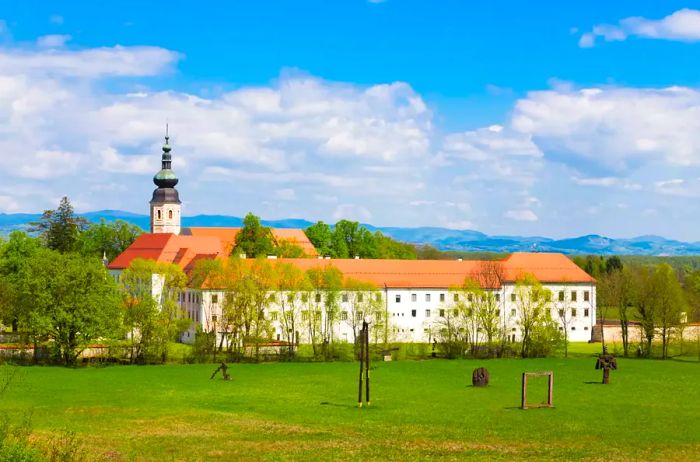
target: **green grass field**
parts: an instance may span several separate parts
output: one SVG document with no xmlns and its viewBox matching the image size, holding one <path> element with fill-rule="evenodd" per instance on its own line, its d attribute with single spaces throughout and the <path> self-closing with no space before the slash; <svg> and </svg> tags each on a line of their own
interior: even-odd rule
<svg viewBox="0 0 700 462">
<path fill-rule="evenodd" d="M 4 414 L 14 418 L 31 409 L 35 439 L 46 440 L 65 430 L 75 431 L 89 460 L 406 460 L 427 459 L 456 460 L 698 460 L 700 456 L 700 363 L 688 361 L 620 360 L 620 370 L 612 372 L 612 384 L 600 386 L 601 372 L 594 370 L 594 359 L 581 350 L 579 358 L 555 359 L 470 361 L 462 360 L 404 361 L 372 364 L 372 407 L 360 409 L 356 406 L 358 366 L 354 363 L 280 363 L 231 365 L 232 381 L 208 380 L 214 365 L 127 366 L 98 368 L 22 367 L 12 387 L 1 397 Z M 554 370 L 554 409 L 519 410 L 521 372 Z M 485 365 L 491 373 L 491 385 L 484 389 L 469 387 L 472 368 Z M 536 384 L 530 396 L 545 395 L 543 384 Z"/>
</svg>

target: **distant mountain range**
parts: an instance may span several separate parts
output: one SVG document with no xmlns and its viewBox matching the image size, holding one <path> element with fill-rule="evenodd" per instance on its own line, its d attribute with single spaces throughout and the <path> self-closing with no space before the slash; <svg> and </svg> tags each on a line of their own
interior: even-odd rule
<svg viewBox="0 0 700 462">
<path fill-rule="evenodd" d="M 560 240 L 543 237 L 501 236 L 490 236 L 480 232 L 471 230 L 457 230 L 434 227 L 404 228 L 396 227 L 378 227 L 366 224 L 367 228 L 373 231 L 377 230 L 398 240 L 416 244 L 429 244 L 441 250 L 497 252 L 532 251 L 562 252 L 566 254 L 627 255 L 648 255 L 665 256 L 700 255 L 700 242 L 688 243 L 652 235 L 643 236 L 627 239 L 615 239 L 597 235 L 588 235 Z M 123 220 L 147 230 L 149 226 L 149 216 L 114 210 L 104 210 L 82 214 L 87 219 L 94 222 L 104 219 L 108 221 Z M 222 227 L 242 227 L 242 218 L 222 215 L 198 215 L 183 218 L 183 226 Z M 40 214 L 0 214 L 0 235 L 5 235 L 16 229 L 26 229 L 28 223 L 40 219 Z M 305 228 L 314 223 L 301 219 L 284 219 L 282 220 L 261 220 L 266 226 L 282 228 Z"/>
</svg>

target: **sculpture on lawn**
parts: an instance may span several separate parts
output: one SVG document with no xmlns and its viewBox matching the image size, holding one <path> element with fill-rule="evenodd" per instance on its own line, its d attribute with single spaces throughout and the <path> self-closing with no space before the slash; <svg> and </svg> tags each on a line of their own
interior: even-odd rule
<svg viewBox="0 0 700 462">
<path fill-rule="evenodd" d="M 607 347 L 603 347 L 603 354 L 599 355 L 595 366 L 596 370 L 603 369 L 603 375 L 602 384 L 609 384 L 609 378 L 610 370 L 617 370 L 617 363 L 616 358 L 612 355 L 608 353 Z"/>
</svg>

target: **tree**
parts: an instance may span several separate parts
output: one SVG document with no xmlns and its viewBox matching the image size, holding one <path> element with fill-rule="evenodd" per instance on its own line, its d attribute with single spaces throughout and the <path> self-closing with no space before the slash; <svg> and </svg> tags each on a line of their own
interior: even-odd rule
<svg viewBox="0 0 700 462">
<path fill-rule="evenodd" d="M 521 356 L 525 358 L 540 355 L 545 355 L 551 351 L 560 340 L 560 335 L 556 326 L 552 321 L 550 308 L 552 295 L 550 291 L 542 286 L 540 282 L 533 276 L 529 274 L 525 274 L 517 280 L 515 290 L 518 316 L 517 323 L 521 331 Z"/>
<path fill-rule="evenodd" d="M 661 333 L 662 347 L 662 359 L 668 359 L 668 348 L 670 336 L 673 329 L 678 327 L 681 321 L 681 314 L 685 307 L 685 302 L 680 284 L 671 266 L 665 263 L 658 265 L 651 279 L 652 292 L 653 296 L 652 301 L 654 314 Z"/>
<path fill-rule="evenodd" d="M 321 313 L 320 320 L 320 334 L 322 342 L 322 353 L 325 359 L 330 359 L 332 356 L 332 350 L 334 338 L 334 329 L 339 319 L 339 297 L 343 282 L 343 275 L 341 271 L 334 267 L 330 266 L 309 269 L 307 273 L 312 290 L 316 309 L 313 317 L 319 316 L 315 313 Z"/>
<path fill-rule="evenodd" d="M 602 320 L 605 316 L 607 307 L 615 307 L 619 314 L 624 356 L 628 356 L 629 352 L 629 331 L 630 311 L 633 300 L 632 274 L 630 268 L 624 267 L 620 269 L 615 269 L 609 272 L 600 279 L 598 283 L 598 310 Z M 604 327 L 601 322 L 601 330 L 603 345 L 605 345 L 604 332 Z"/>
<path fill-rule="evenodd" d="M 76 251 L 80 234 L 86 228 L 88 221 L 81 217 L 76 216 L 68 198 L 63 196 L 57 209 L 45 211 L 39 221 L 30 223 L 30 232 L 37 232 L 47 248 L 63 253 Z"/>
<path fill-rule="evenodd" d="M 22 231 L 15 231 L 10 234 L 8 241 L 0 245 L 0 276 L 3 280 L 4 288 L 4 292 L 2 304 L 2 322 L 13 325 L 13 330 L 17 330 L 17 320 L 19 316 L 18 310 L 19 308 L 16 302 L 17 290 L 23 285 L 20 277 L 22 270 L 30 260 L 41 248 L 39 239 L 31 237 Z"/>
<path fill-rule="evenodd" d="M 251 213 L 248 213 L 243 220 L 243 227 L 236 236 L 235 245 L 232 250 L 232 254 L 244 254 L 248 257 L 266 257 L 275 253 L 272 234 L 269 228 L 262 225 L 259 218 Z"/>
<path fill-rule="evenodd" d="M 373 236 L 369 231 L 358 223 L 346 220 L 340 220 L 334 227 L 332 240 L 334 252 L 336 258 L 352 258 L 356 257 L 365 258 L 376 258 L 377 251 Z"/>
<path fill-rule="evenodd" d="M 178 265 L 166 263 L 159 263 L 152 260 L 134 259 L 121 275 L 122 291 L 122 302 L 124 309 L 124 324 L 130 335 L 132 362 L 165 362 L 167 358 L 167 344 L 176 339 L 177 335 L 191 324 L 178 302 L 187 282 L 187 277 Z"/>
<path fill-rule="evenodd" d="M 414 245 L 397 241 L 388 236 L 386 236 L 379 231 L 376 231 L 373 236 L 374 246 L 376 249 L 376 253 L 375 258 L 384 259 L 411 259 L 415 260 L 417 257 L 416 249 Z"/>
<path fill-rule="evenodd" d="M 318 222 L 310 226 L 303 231 L 317 250 L 320 256 L 336 256 L 333 247 L 333 234 L 329 226 L 321 221 Z"/>
<path fill-rule="evenodd" d="M 305 272 L 294 265 L 286 263 L 279 263 L 275 267 L 279 292 L 279 305 L 281 312 L 280 323 L 288 345 L 287 351 L 290 358 L 294 356 L 296 346 L 299 341 L 299 330 L 301 327 L 301 308 L 300 310 L 301 295 L 309 290 L 310 286 Z"/>
<path fill-rule="evenodd" d="M 382 331 L 383 313 L 383 307 L 381 302 L 381 298 L 376 296 L 380 293 L 374 284 L 351 278 L 347 278 L 343 283 L 344 295 L 347 299 L 349 309 L 344 320 L 351 328 L 353 332 L 353 342 L 357 343 L 363 320 L 367 316 L 373 317 L 372 332 L 375 333 L 374 343 L 376 343 L 379 337 L 377 334 Z"/>
<path fill-rule="evenodd" d="M 654 301 L 654 287 L 652 283 L 652 277 L 654 272 L 652 267 L 644 266 L 638 266 L 633 269 L 632 278 L 632 298 L 640 316 L 640 322 L 643 334 L 646 340 L 646 344 L 644 353 L 647 357 L 651 356 L 652 346 L 652 342 L 656 335 L 656 324 L 657 316 L 655 310 L 657 305 Z"/>
<path fill-rule="evenodd" d="M 89 343 L 102 338 L 113 336 L 118 331 L 121 315 L 116 284 L 98 260 L 71 254 L 62 255 L 57 252 L 49 250 L 41 250 L 31 257 L 21 271 L 18 296 L 19 312 L 19 323 L 26 327 L 34 338 L 46 338 L 53 341 L 51 344 L 55 358 L 59 359 L 66 365 L 73 365 L 79 355 Z"/>
<path fill-rule="evenodd" d="M 554 303 L 557 314 L 562 327 L 563 335 L 564 353 L 565 357 L 568 357 L 568 343 L 569 345 L 568 335 L 569 325 L 573 318 L 572 308 L 572 303 L 570 291 L 562 291 Z"/>
<path fill-rule="evenodd" d="M 98 223 L 92 223 L 80 234 L 76 247 L 79 252 L 85 255 L 89 255 L 101 258 L 105 255 L 110 262 L 130 246 L 144 231 L 136 225 L 132 225 L 122 220 L 118 220 L 110 223 L 103 219 Z"/>
<path fill-rule="evenodd" d="M 307 256 L 303 248 L 289 240 L 281 240 L 278 244 L 275 250 L 275 255 L 281 258 L 306 258 Z"/>
</svg>

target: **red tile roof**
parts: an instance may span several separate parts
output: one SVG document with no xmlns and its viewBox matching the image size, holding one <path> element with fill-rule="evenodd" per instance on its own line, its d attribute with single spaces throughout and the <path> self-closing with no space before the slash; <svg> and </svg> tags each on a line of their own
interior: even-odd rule
<svg viewBox="0 0 700 462">
<path fill-rule="evenodd" d="M 351 278 L 375 284 L 379 287 L 406 288 L 444 288 L 462 284 L 466 277 L 474 277 L 479 274 L 482 262 L 472 260 L 410 260 L 332 259 L 307 258 L 303 259 L 277 259 L 270 262 L 289 262 L 303 270 L 331 266 L 340 270 L 346 278 Z M 181 236 L 169 234 L 144 234 L 110 264 L 109 269 L 124 269 L 136 257 L 177 264 L 188 272 L 197 260 L 210 258 L 227 258 L 230 252 L 227 247 L 230 240 L 224 241 L 223 237 L 231 237 L 232 228 L 209 228 L 212 232 L 208 233 L 202 228 L 190 228 L 194 234 Z M 514 253 L 505 259 L 494 263 L 501 268 L 504 281 L 515 282 L 527 272 L 542 282 L 551 283 L 595 283 L 594 279 L 582 270 L 563 254 L 545 253 Z"/>
<path fill-rule="evenodd" d="M 214 236 L 221 240 L 224 251 L 229 255 L 235 243 L 235 238 L 242 228 L 206 227 L 191 227 L 182 229 L 182 235 L 201 236 Z M 287 241 L 302 248 L 307 256 L 317 256 L 318 254 L 315 248 L 302 229 L 271 228 L 272 235 L 277 245 L 283 241 Z"/>
</svg>

